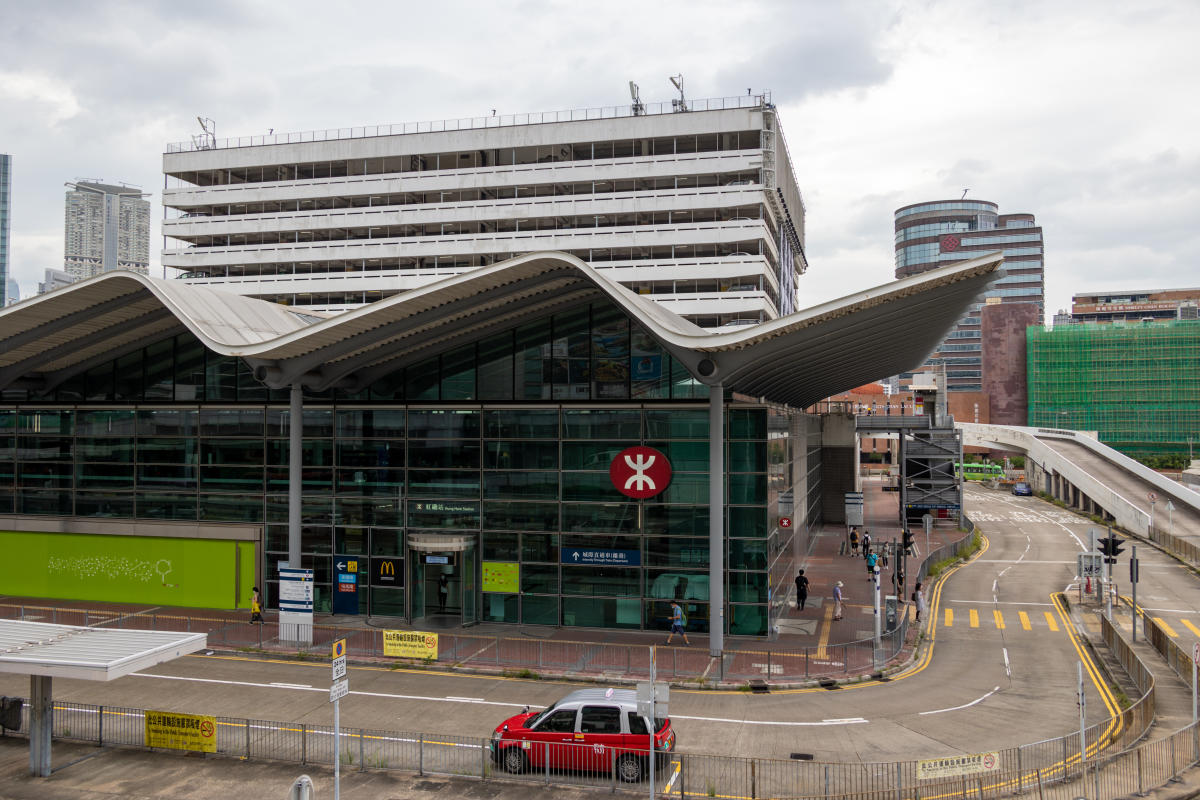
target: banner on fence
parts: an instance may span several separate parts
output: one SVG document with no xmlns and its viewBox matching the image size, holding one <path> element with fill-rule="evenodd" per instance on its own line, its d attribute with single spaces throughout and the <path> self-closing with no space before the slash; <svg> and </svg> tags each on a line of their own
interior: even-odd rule
<svg viewBox="0 0 1200 800">
<path fill-rule="evenodd" d="M 394 657 L 426 659 L 438 659 L 438 634 L 414 631 L 384 630 L 383 635 L 383 648 L 385 656 Z"/>
<path fill-rule="evenodd" d="M 145 746 L 150 747 L 216 753 L 216 719 L 212 716 L 195 715 L 149 710 L 144 714 Z"/>
<path fill-rule="evenodd" d="M 999 767 L 999 752 L 989 752 L 988 753 L 972 754 L 942 758 L 922 760 L 918 762 L 917 773 L 917 779 L 922 780 L 951 777 L 996 771 Z"/>
</svg>

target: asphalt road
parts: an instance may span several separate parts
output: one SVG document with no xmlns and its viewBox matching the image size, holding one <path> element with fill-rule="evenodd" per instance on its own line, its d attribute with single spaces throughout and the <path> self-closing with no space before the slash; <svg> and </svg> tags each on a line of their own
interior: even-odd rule
<svg viewBox="0 0 1200 800">
<path fill-rule="evenodd" d="M 1080 651 L 1068 635 L 1069 621 L 1051 602 L 1052 593 L 1075 587 L 1075 555 L 1086 547 L 1089 522 L 1042 502 L 972 487 L 967 497 L 971 513 L 980 520 L 989 543 L 980 557 L 951 574 L 933 603 L 926 635 L 934 640 L 910 670 L 888 683 L 865 682 L 833 691 L 812 689 L 756 695 L 740 692 L 672 691 L 670 711 L 681 752 L 786 758 L 792 753 L 807 753 L 822 761 L 887 761 L 986 751 L 1068 734 L 1079 726 L 1075 692 Z M 54 693 L 58 700 L 314 724 L 331 724 L 328 662 L 288 662 L 257 656 L 192 656 L 106 684 L 55 680 Z M 545 706 L 574 688 L 566 683 L 351 666 L 349 677 L 352 692 L 341 704 L 342 726 L 486 738 L 497 724 L 526 705 Z M 1143 547 L 1140 601 L 1181 631 L 1200 620 L 1194 576 L 1148 547 Z M 1105 717 L 1103 700 L 1092 681 L 1086 681 L 1089 722 Z M 26 694 L 28 679 L 0 675 L 0 694 Z M 851 591 L 864 595 L 867 581 Z"/>
</svg>

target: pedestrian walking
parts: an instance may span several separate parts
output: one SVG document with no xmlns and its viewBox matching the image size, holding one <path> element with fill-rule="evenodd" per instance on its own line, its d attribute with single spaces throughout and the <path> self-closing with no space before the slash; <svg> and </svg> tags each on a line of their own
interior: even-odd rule
<svg viewBox="0 0 1200 800">
<path fill-rule="evenodd" d="M 866 558 L 867 581 L 870 581 L 874 579 L 875 573 L 875 569 L 878 558 L 877 554 L 871 552 Z"/>
<path fill-rule="evenodd" d="M 803 611 L 804 609 L 808 595 L 809 579 L 804 575 L 805 571 L 800 569 L 795 579 L 797 611 Z"/>
<path fill-rule="evenodd" d="M 923 583 L 917 582 L 911 597 L 916 605 L 916 621 L 919 622 L 926 610 L 926 601 L 923 589 Z"/>
<path fill-rule="evenodd" d="M 262 614 L 260 592 L 258 586 L 252 587 L 251 608 L 251 612 L 250 623 L 256 622 L 260 623 L 264 622 Z"/>
<path fill-rule="evenodd" d="M 861 539 L 862 554 L 864 558 L 869 555 L 871 547 L 871 537 L 868 530 L 865 529 Z"/>
<path fill-rule="evenodd" d="M 859 545 L 859 536 L 856 527 L 851 526 L 849 541 L 851 553 L 853 556 L 857 556 Z"/>
<path fill-rule="evenodd" d="M 838 620 L 842 619 L 843 613 L 843 582 L 838 580 L 833 588 L 834 610 L 832 620 Z"/>
<path fill-rule="evenodd" d="M 439 612 L 445 612 L 448 594 L 448 576 L 444 573 L 439 576 L 438 583 L 438 590 Z"/>
<path fill-rule="evenodd" d="M 670 633 L 666 642 L 667 646 L 671 644 L 675 634 L 679 633 L 682 637 L 685 645 L 690 645 L 685 629 L 686 620 L 681 607 L 677 601 L 671 601 L 671 624 Z"/>
</svg>

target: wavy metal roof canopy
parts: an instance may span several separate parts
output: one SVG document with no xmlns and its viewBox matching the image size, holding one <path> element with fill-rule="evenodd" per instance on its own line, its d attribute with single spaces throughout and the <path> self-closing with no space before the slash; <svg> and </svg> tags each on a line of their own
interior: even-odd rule
<svg viewBox="0 0 1200 800">
<path fill-rule="evenodd" d="M 870 289 L 784 317 L 729 333 L 711 333 L 607 278 L 603 272 L 564 252 L 532 253 L 465 273 L 331 317 L 295 311 L 277 304 L 129 272 L 110 272 L 0 310 L 0 389 L 22 384 L 47 391 L 77 373 L 187 329 L 213 352 L 244 358 L 267 385 L 279 388 L 298 380 L 314 391 L 336 386 L 355 391 L 399 368 L 557 311 L 605 297 L 620 307 L 704 383 L 801 408 L 843 390 L 919 366 L 974 300 L 1000 275 L 1001 254 L 996 252 Z"/>
</svg>

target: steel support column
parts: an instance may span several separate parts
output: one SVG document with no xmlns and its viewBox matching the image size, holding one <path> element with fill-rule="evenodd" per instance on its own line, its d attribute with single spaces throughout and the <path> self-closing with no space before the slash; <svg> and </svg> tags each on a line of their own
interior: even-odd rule
<svg viewBox="0 0 1200 800">
<path fill-rule="evenodd" d="M 53 718 L 52 695 L 52 680 L 51 676 L 32 675 L 30 687 L 30 711 L 29 715 L 30 745 L 30 774 L 39 777 L 49 777 L 51 773 L 51 749 Z"/>
<path fill-rule="evenodd" d="M 301 382 L 297 380 L 291 384 L 290 393 L 289 424 L 288 518 L 288 563 L 291 568 L 301 567 L 300 553 L 301 547 L 301 498 L 302 476 L 302 411 L 303 407 Z"/>
<path fill-rule="evenodd" d="M 724 495 L 724 409 L 723 386 L 719 383 L 709 386 L 710 403 L 709 412 L 710 440 L 709 489 L 709 540 L 710 577 L 709 584 L 710 600 L 709 621 L 710 639 L 710 656 L 722 657 L 724 633 L 724 510 L 725 506 Z"/>
</svg>

